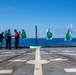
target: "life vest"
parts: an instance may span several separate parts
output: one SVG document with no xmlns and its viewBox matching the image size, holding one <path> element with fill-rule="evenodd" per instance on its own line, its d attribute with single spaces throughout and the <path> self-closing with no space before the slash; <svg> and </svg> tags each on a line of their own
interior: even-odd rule
<svg viewBox="0 0 76 75">
<path fill-rule="evenodd" d="M 8 39 L 8 33 L 5 33 L 5 39 Z"/>
<path fill-rule="evenodd" d="M 16 32 L 14 37 L 16 38 L 14 39 L 18 39 L 19 38 L 19 34 L 20 33 Z"/>
</svg>

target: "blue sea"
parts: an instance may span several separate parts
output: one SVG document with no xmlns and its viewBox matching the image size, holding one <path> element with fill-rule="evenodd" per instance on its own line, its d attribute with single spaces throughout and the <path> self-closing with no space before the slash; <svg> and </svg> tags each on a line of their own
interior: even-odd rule
<svg viewBox="0 0 76 75">
<path fill-rule="evenodd" d="M 64 38 L 53 38 L 52 40 L 48 40 L 45 38 L 38 38 L 38 46 L 76 46 L 76 38 L 73 38 L 72 41 L 65 41 Z M 20 37 L 19 42 L 19 46 L 36 46 L 36 39 L 34 38 L 28 38 L 24 40 L 23 41 Z M 12 43 L 11 44 L 13 48 L 14 45 L 14 38 L 13 37 L 11 41 Z M 5 44 L 5 39 L 3 39 L 3 45 L 1 46 L 5 47 L 6 43 Z"/>
</svg>

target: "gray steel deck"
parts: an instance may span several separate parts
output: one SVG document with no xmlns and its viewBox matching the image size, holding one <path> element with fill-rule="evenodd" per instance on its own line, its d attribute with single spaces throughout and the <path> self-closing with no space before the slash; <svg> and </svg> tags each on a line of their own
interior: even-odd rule
<svg viewBox="0 0 76 75">
<path fill-rule="evenodd" d="M 11 49 L 13 50 L 0 49 L 0 75 L 76 75 L 76 48 L 44 48 L 30 49 L 31 48 L 27 49 L 23 48 L 25 49 L 17 49 L 19 50 Z"/>
</svg>

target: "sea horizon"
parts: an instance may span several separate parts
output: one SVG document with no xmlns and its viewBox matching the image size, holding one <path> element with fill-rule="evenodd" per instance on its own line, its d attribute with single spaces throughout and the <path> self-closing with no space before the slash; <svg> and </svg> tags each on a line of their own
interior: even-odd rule
<svg viewBox="0 0 76 75">
<path fill-rule="evenodd" d="M 74 38 L 70 41 L 65 41 L 65 38 L 54 38 L 51 40 L 47 40 L 47 38 L 39 38 L 37 39 L 38 43 L 38 46 L 76 46 L 76 38 Z M 36 38 L 27 38 L 23 40 L 21 37 L 19 40 L 19 46 L 36 46 Z M 11 41 L 11 46 L 14 46 L 14 38 L 12 38 Z M 2 47 L 5 47 L 6 45 L 5 39 L 3 39 L 3 42 Z"/>
</svg>

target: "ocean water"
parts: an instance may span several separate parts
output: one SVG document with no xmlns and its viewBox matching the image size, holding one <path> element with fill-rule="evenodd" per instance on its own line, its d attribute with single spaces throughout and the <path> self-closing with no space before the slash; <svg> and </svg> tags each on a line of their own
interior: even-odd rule
<svg viewBox="0 0 76 75">
<path fill-rule="evenodd" d="M 48 40 L 45 38 L 38 38 L 38 46 L 76 46 L 76 38 L 73 38 L 72 41 L 65 41 L 64 38 L 53 38 L 52 40 Z M 28 38 L 24 40 L 23 41 L 20 37 L 19 42 L 19 46 L 36 46 L 36 39 L 34 38 Z M 12 38 L 11 43 L 12 41 L 11 45 L 14 46 L 14 38 Z M 5 47 L 6 43 L 5 44 L 5 39 L 3 39 L 3 45 L 1 46 Z"/>
</svg>

